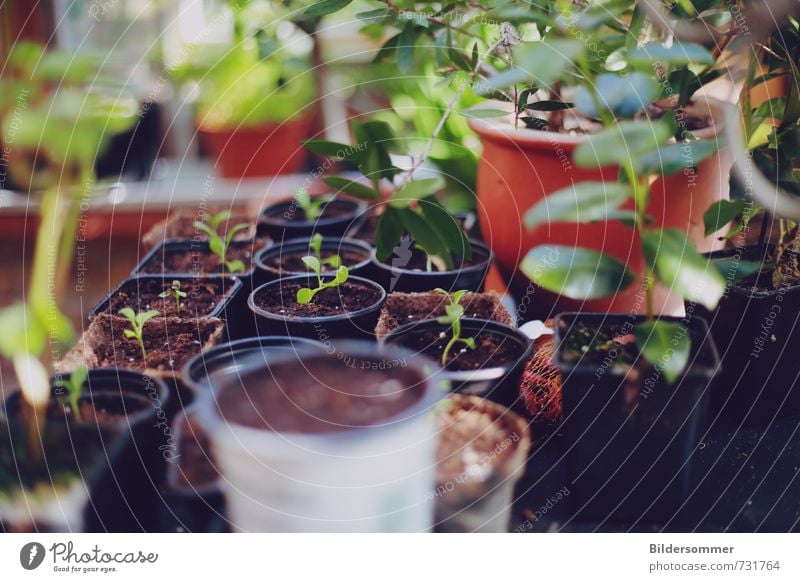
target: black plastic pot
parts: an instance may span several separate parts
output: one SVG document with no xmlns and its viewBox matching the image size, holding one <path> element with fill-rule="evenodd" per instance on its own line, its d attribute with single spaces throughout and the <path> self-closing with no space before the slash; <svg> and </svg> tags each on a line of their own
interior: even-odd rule
<svg viewBox="0 0 800 582">
<path fill-rule="evenodd" d="M 380 299 L 372 305 L 355 312 L 346 312 L 339 315 L 316 317 L 295 318 L 269 312 L 256 306 L 254 298 L 263 293 L 279 293 L 279 286 L 286 281 L 297 281 L 308 287 L 316 287 L 316 278 L 304 275 L 283 278 L 264 284 L 253 291 L 248 298 L 248 305 L 255 318 L 258 335 L 285 335 L 293 337 L 304 337 L 318 340 L 324 343 L 332 338 L 373 338 L 380 311 L 386 299 L 386 291 L 375 282 L 358 277 L 350 277 L 347 283 L 358 283 L 376 290 L 380 295 Z M 339 289 L 328 289 L 327 292 L 339 292 Z M 323 275 L 323 280 L 331 277 Z"/>
<path fill-rule="evenodd" d="M 254 280 L 256 286 L 287 276 L 306 274 L 309 270 L 283 272 L 268 265 L 268 261 L 286 254 L 304 253 L 309 254 L 310 238 L 288 240 L 282 244 L 263 249 L 256 254 L 254 258 L 255 269 Z M 340 255 L 345 251 L 355 252 L 363 254 L 364 259 L 354 264 L 345 264 L 348 268 L 351 276 L 370 278 L 372 267 L 371 257 L 372 253 L 372 247 L 363 241 L 345 238 L 325 238 L 322 243 L 321 251 L 333 251 Z M 331 272 L 336 270 L 328 268 Z"/>
<path fill-rule="evenodd" d="M 375 231 L 378 219 L 377 211 L 387 203 L 383 202 L 373 203 L 373 206 L 366 207 L 353 226 L 347 230 L 346 237 L 364 241 L 370 244 L 374 244 L 375 240 Z M 475 211 L 463 210 L 451 211 L 452 216 L 454 217 L 470 239 L 483 241 L 476 213 Z"/>
<path fill-rule="evenodd" d="M 325 204 L 324 208 L 336 209 L 341 214 L 330 217 L 321 216 L 316 220 L 312 221 L 292 219 L 303 217 L 303 212 L 296 203 L 294 199 L 277 203 L 267 207 L 262 212 L 260 221 L 265 227 L 270 236 L 277 244 L 297 238 L 309 238 L 316 232 L 324 236 L 343 237 L 347 231 L 360 217 L 367 206 L 363 203 L 341 198 L 337 198 Z"/>
<path fill-rule="evenodd" d="M 514 361 L 502 366 L 475 370 L 461 371 L 439 370 L 434 373 L 436 378 L 449 382 L 450 391 L 487 398 L 508 408 L 521 408 L 519 393 L 520 379 L 526 364 L 532 353 L 532 342 L 525 334 L 513 327 L 489 320 L 461 318 L 462 337 L 474 337 L 481 333 L 492 333 L 518 345 L 522 354 Z M 384 345 L 401 345 L 407 349 L 418 350 L 419 341 L 414 338 L 435 330 L 441 333 L 450 334 L 450 327 L 441 323 L 434 319 L 405 324 L 391 331 L 380 341 Z M 437 357 L 430 357 L 435 361 L 439 361 Z"/>
<path fill-rule="evenodd" d="M 251 363 L 255 354 L 261 354 L 265 362 L 277 355 L 281 355 L 288 351 L 293 352 L 300 350 L 323 350 L 323 345 L 316 341 L 301 337 L 264 336 L 247 338 L 219 345 L 192 358 L 184 367 L 182 377 L 183 383 L 199 394 L 211 389 L 213 378 L 216 385 L 222 377 L 240 374 L 241 363 L 250 359 Z"/>
<path fill-rule="evenodd" d="M 702 306 L 686 305 L 687 311 L 691 309 L 709 319 L 711 333 L 722 357 L 722 370 L 712 383 L 710 418 L 718 425 L 733 428 L 741 426 L 764 426 L 776 420 L 800 413 L 800 336 L 797 332 L 800 322 L 800 286 L 771 290 L 757 291 L 734 283 L 730 285 L 715 311 L 709 314 Z M 755 248 L 741 250 L 731 249 L 708 255 L 713 259 L 733 259 L 730 272 L 726 274 L 726 280 L 732 280 L 739 260 L 762 261 L 762 254 Z"/>
<path fill-rule="evenodd" d="M 693 452 L 697 445 L 706 420 L 708 387 L 719 367 L 719 357 L 709 334 L 706 322 L 699 318 L 690 318 L 688 328 L 694 343 L 693 356 L 684 374 L 671 386 L 652 366 L 638 366 L 633 370 L 622 364 L 614 365 L 612 352 L 601 362 L 590 362 L 581 356 L 576 364 L 564 359 L 565 348 L 576 322 L 594 331 L 612 325 L 631 326 L 643 320 L 640 316 L 564 313 L 555 318 L 554 363 L 561 371 L 564 420 L 559 432 L 563 436 L 571 500 L 576 516 L 583 521 L 635 524 L 640 523 L 662 524 L 673 518 L 688 495 Z M 681 322 L 680 318 L 662 318 L 669 321 Z"/>
<path fill-rule="evenodd" d="M 472 256 L 473 264 L 449 271 L 429 271 L 418 269 L 412 269 L 405 267 L 422 252 L 413 248 L 413 243 L 409 243 L 408 251 L 401 253 L 408 256 L 401 257 L 396 254 L 386 263 L 379 261 L 374 250 L 372 257 L 374 269 L 374 279 L 379 283 L 389 292 L 424 292 L 439 288 L 449 291 L 464 290 L 479 292 L 483 290 L 486 277 L 493 258 L 493 254 L 489 247 L 477 241 L 471 240 Z M 460 259 L 456 258 L 455 263 L 459 265 Z"/>
<path fill-rule="evenodd" d="M 102 368 L 90 369 L 81 400 L 91 400 L 95 407 L 106 407 L 119 410 L 137 409 L 116 424 L 101 427 L 107 435 L 108 463 L 98 460 L 98 464 L 108 466 L 93 473 L 90 486 L 90 502 L 84 512 L 84 526 L 87 531 L 113 531 L 122 532 L 155 531 L 158 525 L 159 490 L 165 476 L 165 464 L 161 451 L 169 436 L 166 408 L 169 404 L 170 394 L 163 381 L 131 370 Z M 6 418 L 17 422 L 21 417 L 21 393 L 17 391 L 7 397 L 4 404 Z M 69 416 L 60 416 L 49 421 L 58 425 L 63 424 L 68 430 L 83 429 L 101 430 L 97 424 L 74 422 Z M 56 381 L 66 375 L 54 375 L 51 379 L 54 400 L 65 393 L 64 389 L 57 386 Z M 64 446 L 71 446 L 67 440 Z"/>
</svg>

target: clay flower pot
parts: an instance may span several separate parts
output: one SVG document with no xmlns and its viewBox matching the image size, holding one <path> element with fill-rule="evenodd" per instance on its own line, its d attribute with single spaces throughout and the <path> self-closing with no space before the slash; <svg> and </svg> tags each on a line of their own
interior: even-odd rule
<svg viewBox="0 0 800 582">
<path fill-rule="evenodd" d="M 643 274 L 644 260 L 638 249 L 639 241 L 635 232 L 616 221 L 585 224 L 565 223 L 545 225 L 533 232 L 527 230 L 522 221 L 525 212 L 548 195 L 573 184 L 588 181 L 616 182 L 618 170 L 615 166 L 594 171 L 579 168 L 572 163 L 572 153 L 584 140 L 585 136 L 514 128 L 506 118 L 494 119 L 469 119 L 470 127 L 480 135 L 483 145 L 483 153 L 479 164 L 477 186 L 479 220 L 484 239 L 494 252 L 501 271 L 518 298 L 524 297 L 530 281 L 516 269 L 527 252 L 537 245 L 550 244 L 589 248 L 604 252 L 624 262 L 633 273 Z M 732 162 L 728 150 L 724 148 L 698 165 L 695 172 L 689 171 L 658 179 L 652 186 L 652 198 L 648 211 L 658 226 L 678 228 L 685 231 L 701 252 L 710 252 L 720 245 L 715 236 L 704 237 L 703 214 L 711 204 L 729 197 L 729 176 Z M 645 303 L 638 298 L 640 287 L 636 282 L 611 298 L 587 301 L 575 301 L 537 289 L 533 299 L 545 310 L 576 310 L 622 312 L 641 312 Z M 709 127 L 692 132 L 701 139 L 714 139 L 722 132 L 720 104 L 710 99 L 686 108 L 710 118 Z M 657 288 L 655 305 L 659 314 L 678 314 L 682 308 L 681 299 Z"/>
<path fill-rule="evenodd" d="M 245 178 L 298 173 L 307 158 L 307 152 L 301 143 L 310 137 L 314 121 L 314 114 L 305 114 L 279 124 L 265 124 L 257 126 L 219 129 L 198 128 L 198 137 L 223 178 Z"/>
</svg>

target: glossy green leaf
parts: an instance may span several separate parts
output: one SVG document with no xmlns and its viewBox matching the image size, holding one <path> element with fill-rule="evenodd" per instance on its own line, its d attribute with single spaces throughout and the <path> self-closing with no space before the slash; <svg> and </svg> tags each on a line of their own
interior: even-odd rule
<svg viewBox="0 0 800 582">
<path fill-rule="evenodd" d="M 379 260 L 386 261 L 392 256 L 394 249 L 400 241 L 404 231 L 404 227 L 394 208 L 387 207 L 380 217 L 376 231 L 375 237 L 376 249 L 376 255 Z"/>
<path fill-rule="evenodd" d="M 380 199 L 380 193 L 376 192 L 369 187 L 361 183 L 349 179 L 336 176 L 323 177 L 324 182 L 333 189 L 343 192 L 364 200 L 375 200 Z"/>
<path fill-rule="evenodd" d="M 596 78 L 594 90 L 597 94 L 600 106 L 605 110 L 617 116 L 630 117 L 641 111 L 657 98 L 661 90 L 660 86 L 652 76 L 642 73 L 635 72 L 624 76 L 611 73 L 601 74 Z M 599 118 L 600 114 L 597 109 L 592 93 L 586 85 L 580 85 L 577 90 L 575 100 L 575 106 L 588 117 Z"/>
<path fill-rule="evenodd" d="M 725 291 L 725 283 L 718 270 L 713 267 L 708 259 L 699 254 L 683 232 L 676 229 L 646 230 L 642 236 L 642 244 L 645 257 L 659 280 L 671 290 L 685 298 L 713 310 Z"/>
<path fill-rule="evenodd" d="M 726 281 L 739 282 L 759 272 L 767 266 L 763 263 L 756 261 L 741 260 L 730 257 L 712 259 L 711 261 Z"/>
<path fill-rule="evenodd" d="M 310 303 L 312 299 L 314 294 L 312 290 L 308 288 L 300 288 L 297 292 L 296 297 L 297 303 L 303 305 Z"/>
<path fill-rule="evenodd" d="M 431 195 L 436 193 L 444 187 L 444 179 L 437 177 L 411 181 L 404 184 L 401 188 L 394 192 L 389 200 L 389 204 L 396 208 L 406 208 L 411 204 Z"/>
<path fill-rule="evenodd" d="M 638 158 L 658 149 L 666 143 L 672 135 L 672 125 L 662 120 L 657 122 L 639 121 L 625 121 L 604 129 L 590 137 L 576 148 L 573 154 L 573 160 L 579 167 L 592 168 L 602 167 L 625 163 L 632 163 Z"/>
<path fill-rule="evenodd" d="M 413 63 L 414 51 L 416 43 L 417 35 L 416 29 L 414 24 L 409 21 L 404 27 L 398 40 L 396 58 L 399 71 L 404 73 L 409 71 Z"/>
<path fill-rule="evenodd" d="M 534 248 L 527 254 L 520 265 L 522 272 L 536 284 L 550 291 L 578 300 L 608 297 L 627 287 L 633 282 L 634 278 L 623 263 L 614 258 L 590 249 L 572 247 L 557 245 L 542 245 Z"/>
<path fill-rule="evenodd" d="M 453 263 L 451 254 L 446 244 L 440 237 L 436 231 L 430 227 L 424 219 L 417 213 L 410 209 L 396 209 L 399 217 L 403 225 L 410 235 L 412 239 L 422 247 L 430 255 L 437 256 L 443 260 L 448 270 L 453 269 Z"/>
<path fill-rule="evenodd" d="M 630 65 L 648 67 L 655 63 L 660 63 L 665 66 L 712 65 L 715 61 L 713 55 L 701 45 L 690 43 L 683 43 L 675 41 L 671 46 L 667 47 L 660 43 L 649 43 L 628 52 L 626 59 Z"/>
<path fill-rule="evenodd" d="M 420 202 L 420 210 L 425 220 L 445 244 L 451 253 L 469 260 L 472 256 L 472 248 L 469 239 L 458 221 L 433 197 L 428 197 Z"/>
<path fill-rule="evenodd" d="M 525 109 L 536 111 L 550 111 L 565 110 L 574 107 L 574 104 L 570 102 L 542 100 L 544 101 L 537 101 L 526 105 Z"/>
<path fill-rule="evenodd" d="M 318 274 L 321 272 L 321 268 L 320 261 L 316 257 L 312 256 L 306 256 L 301 258 L 302 261 L 308 270 Z"/>
<path fill-rule="evenodd" d="M 304 13 L 307 16 L 322 16 L 336 12 L 352 3 L 353 0 L 321 0 L 308 7 Z"/>
<path fill-rule="evenodd" d="M 534 229 L 543 224 L 554 222 L 576 222 L 580 223 L 607 220 L 610 212 L 617 209 L 632 193 L 630 185 L 617 182 L 580 182 L 570 187 L 554 192 L 540 201 L 525 214 L 525 223 L 527 228 Z"/>
<path fill-rule="evenodd" d="M 714 155 L 722 144 L 716 140 L 699 140 L 695 141 L 668 144 L 641 157 L 635 164 L 637 174 L 647 174 L 658 173 L 665 176 L 675 174 L 689 168 L 693 168 L 704 160 Z"/>
<path fill-rule="evenodd" d="M 704 214 L 705 236 L 709 236 L 718 231 L 724 227 L 743 213 L 745 205 L 745 200 L 740 198 L 733 200 L 721 200 L 712 204 Z"/>
<path fill-rule="evenodd" d="M 527 72 L 529 79 L 538 85 L 546 88 L 563 76 L 569 71 L 574 69 L 578 60 L 585 50 L 585 43 L 575 39 L 565 39 L 558 38 L 520 44 L 514 51 L 514 62 L 517 69 Z"/>
<path fill-rule="evenodd" d="M 640 323 L 635 326 L 636 343 L 642 355 L 657 369 L 663 374 L 668 383 L 674 383 L 684 371 L 689 360 L 691 349 L 691 339 L 687 328 L 679 323 L 660 320 L 651 320 Z"/>
</svg>

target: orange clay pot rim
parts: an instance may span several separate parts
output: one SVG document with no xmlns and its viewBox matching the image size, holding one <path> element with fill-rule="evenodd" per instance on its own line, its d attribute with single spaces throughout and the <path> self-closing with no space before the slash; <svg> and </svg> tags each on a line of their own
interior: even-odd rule
<svg viewBox="0 0 800 582">
<path fill-rule="evenodd" d="M 240 124 L 228 126 L 211 126 L 204 124 L 199 120 L 195 120 L 195 127 L 198 132 L 213 134 L 227 134 L 227 135 L 246 132 L 254 132 L 274 131 L 283 127 L 307 122 L 312 115 L 309 113 L 300 113 L 287 120 L 279 121 L 266 121 L 250 125 Z"/>
<path fill-rule="evenodd" d="M 507 117 L 482 119 L 476 118 L 467 118 L 470 128 L 482 137 L 502 142 L 537 148 L 544 145 L 551 149 L 554 144 L 568 146 L 577 146 L 584 142 L 587 134 L 568 134 L 539 130 L 529 129 L 525 127 L 515 128 Z M 686 109 L 692 111 L 703 109 L 712 116 L 712 123 L 707 127 L 692 131 L 694 135 L 701 139 L 716 139 L 723 133 L 724 104 L 719 100 L 706 96 L 702 96 L 688 105 Z M 510 104 L 496 101 L 487 101 L 486 105 L 495 108 L 508 109 L 511 114 Z"/>
</svg>

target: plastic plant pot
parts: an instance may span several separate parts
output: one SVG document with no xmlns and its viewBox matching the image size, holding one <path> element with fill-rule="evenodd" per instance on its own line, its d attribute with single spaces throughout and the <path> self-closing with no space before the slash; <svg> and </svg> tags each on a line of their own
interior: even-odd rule
<svg viewBox="0 0 800 582">
<path fill-rule="evenodd" d="M 498 347 L 506 346 L 513 358 L 501 364 L 475 369 L 460 370 L 440 369 L 434 372 L 435 376 L 448 383 L 452 392 L 478 396 L 487 398 L 509 408 L 521 406 L 519 391 L 521 375 L 532 352 L 532 342 L 524 333 L 511 326 L 489 320 L 461 318 L 461 337 L 474 337 L 478 343 L 481 335 L 491 335 L 497 339 Z M 408 323 L 393 330 L 383 337 L 382 343 L 388 346 L 401 346 L 406 349 L 422 353 L 439 364 L 444 346 L 451 337 L 449 325 L 442 324 L 434 319 Z M 457 345 L 454 350 L 461 350 L 464 345 Z M 497 354 L 489 353 L 487 359 Z"/>
<path fill-rule="evenodd" d="M 483 290 L 486 277 L 493 258 L 491 250 L 485 245 L 477 241 L 471 240 L 472 258 L 469 264 L 463 264 L 457 256 L 455 262 L 456 268 L 450 271 L 426 270 L 424 253 L 412 247 L 409 241 L 409 248 L 400 252 L 403 256 L 396 254 L 386 262 L 380 262 L 373 250 L 374 279 L 390 292 L 424 292 L 440 288 L 448 291 L 463 290 L 479 292 Z"/>
<path fill-rule="evenodd" d="M 437 485 L 433 493 L 437 531 L 455 533 L 460 532 L 503 533 L 508 532 L 515 483 L 523 476 L 530 442 L 530 430 L 526 420 L 503 406 L 480 397 L 457 394 L 451 396 L 451 402 L 442 406 L 437 418 L 440 432 L 437 466 Z M 491 441 L 486 434 L 490 434 L 494 437 Z"/>
<path fill-rule="evenodd" d="M 170 436 L 166 428 L 166 411 L 170 398 L 169 390 L 161 380 L 131 370 L 98 368 L 89 370 L 83 393 L 79 401 L 84 412 L 89 408 L 97 411 L 95 419 L 86 418 L 79 422 L 70 408 L 65 409 L 60 399 L 67 392 L 56 383 L 66 375 L 55 375 L 51 378 L 52 388 L 52 399 L 47 411 L 48 423 L 65 427 L 66 431 L 86 428 L 96 431 L 102 430 L 106 439 L 103 446 L 109 456 L 107 469 L 92 473 L 91 502 L 84 510 L 81 528 L 86 531 L 116 531 L 121 532 L 152 531 L 157 528 L 157 512 L 160 496 L 159 490 L 165 476 L 165 467 L 161 449 Z M 4 405 L 6 418 L 14 422 L 21 421 L 22 404 L 21 393 L 17 391 L 8 396 Z M 65 441 L 67 447 L 71 448 L 69 441 Z"/>
<path fill-rule="evenodd" d="M 277 244 L 298 238 L 310 238 L 315 232 L 324 236 L 343 237 L 348 230 L 360 217 L 366 207 L 364 203 L 342 198 L 337 198 L 324 205 L 321 215 L 315 220 L 306 220 L 303 211 L 293 199 L 276 203 L 265 208 L 262 212 L 260 221 L 265 227 L 270 236 Z"/>
<path fill-rule="evenodd" d="M 224 383 L 202 401 L 197 415 L 209 438 L 224 479 L 228 516 L 234 530 L 256 532 L 417 532 L 430 530 L 433 522 L 432 504 L 425 502 L 425 495 L 434 489 L 435 475 L 436 434 L 432 412 L 443 393 L 427 376 L 425 361 L 400 348 L 386 354 L 374 344 L 366 342 L 341 342 L 333 355 L 300 356 L 289 354 L 266 364 L 258 355 L 236 381 Z"/>
<path fill-rule="evenodd" d="M 253 291 L 248 299 L 248 305 L 255 318 L 258 335 L 286 335 L 292 337 L 305 337 L 325 342 L 332 338 L 367 338 L 374 337 L 374 331 L 381 309 L 386 298 L 386 291 L 375 282 L 358 277 L 349 277 L 346 283 L 338 287 L 326 289 L 318 294 L 313 300 L 317 302 L 322 294 L 342 300 L 342 294 L 352 292 L 347 290 L 355 288 L 372 296 L 370 304 L 354 311 L 343 309 L 341 313 L 333 315 L 298 317 L 281 314 L 280 310 L 295 303 L 295 289 L 301 287 L 315 288 L 317 284 L 316 277 L 300 275 L 280 279 L 262 285 Z M 275 313 L 259 306 L 260 297 L 276 297 L 278 302 Z M 323 275 L 323 281 L 330 279 L 330 275 Z"/>
<path fill-rule="evenodd" d="M 563 377 L 563 422 L 559 431 L 563 436 L 571 499 L 576 517 L 583 521 L 633 524 L 638 523 L 664 524 L 674 518 L 688 494 L 692 457 L 704 427 L 708 405 L 708 387 L 720 367 L 719 357 L 704 320 L 694 317 L 685 325 L 692 340 L 692 350 L 687 368 L 674 384 L 668 384 L 661 374 L 638 355 L 630 362 L 622 360 L 629 351 L 618 345 L 593 357 L 586 356 L 585 343 L 602 341 L 633 332 L 633 325 L 643 320 L 642 316 L 564 313 L 555 317 L 554 362 Z M 680 318 L 662 318 L 667 321 L 682 322 Z"/>
<path fill-rule="evenodd" d="M 324 349 L 323 344 L 307 338 L 283 336 L 264 336 L 260 337 L 244 338 L 216 346 L 192 358 L 184 368 L 182 376 L 184 384 L 199 394 L 210 390 L 214 384 L 219 384 L 223 377 L 238 376 L 241 372 L 242 362 L 249 361 L 252 365 L 252 360 L 255 355 L 261 355 L 263 361 L 267 362 L 275 356 L 302 350 L 307 351 Z"/>
<path fill-rule="evenodd" d="M 800 413 L 800 357 L 800 336 L 797 332 L 800 321 L 800 286 L 796 286 L 774 289 L 770 283 L 754 287 L 752 283 L 762 283 L 771 277 L 770 273 L 750 281 L 750 285 L 732 282 L 714 312 L 709 313 L 702 306 L 686 305 L 687 310 L 694 310 L 708 319 L 712 335 L 722 357 L 722 370 L 712 383 L 710 418 L 716 425 L 736 429 L 742 426 L 757 427 L 768 425 L 778 420 Z M 733 281 L 741 261 L 765 261 L 771 254 L 771 246 L 761 250 L 754 247 L 740 249 L 730 249 L 705 255 L 712 259 L 727 259 L 726 280 Z"/>
<path fill-rule="evenodd" d="M 310 238 L 292 240 L 263 249 L 256 254 L 255 259 L 256 270 L 254 276 L 255 284 L 259 285 L 283 277 L 304 274 L 308 274 L 308 269 L 301 263 L 301 258 L 310 254 L 309 246 Z M 351 276 L 370 278 L 372 247 L 366 243 L 355 239 L 341 238 L 325 238 L 322 243 L 321 250 L 324 259 L 326 253 L 339 255 L 343 265 L 348 267 Z M 290 259 L 295 268 L 290 270 L 282 269 L 274 263 Z M 327 272 L 334 272 L 335 268 L 323 265 Z"/>
</svg>

